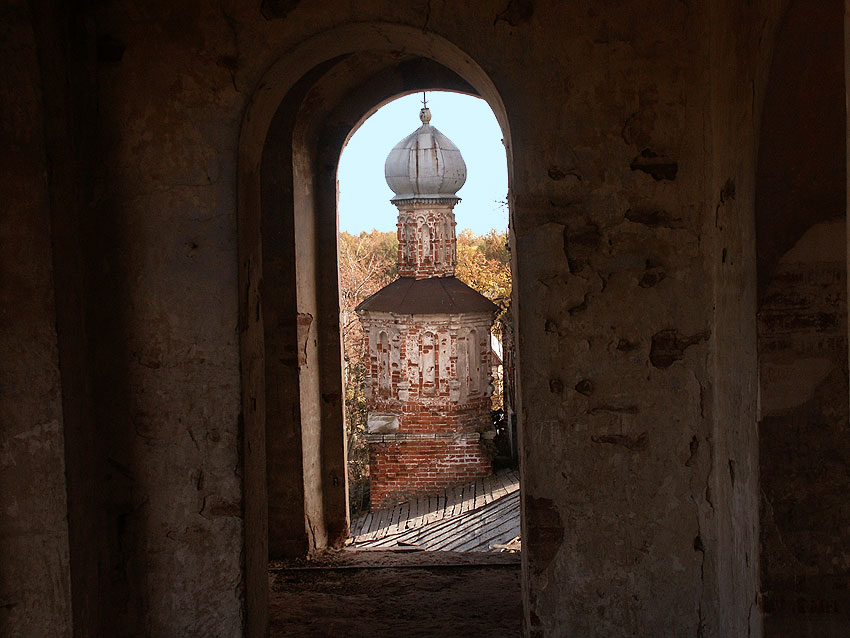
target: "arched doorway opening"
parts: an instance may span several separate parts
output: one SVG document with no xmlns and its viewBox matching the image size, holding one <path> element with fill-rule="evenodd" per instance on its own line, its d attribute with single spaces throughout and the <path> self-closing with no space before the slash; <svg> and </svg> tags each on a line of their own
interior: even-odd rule
<svg viewBox="0 0 850 638">
<path fill-rule="evenodd" d="M 503 377 L 503 326 L 510 322 L 511 270 L 508 236 L 507 169 L 501 130 L 486 101 L 460 92 L 433 91 L 400 96 L 380 109 L 350 136 L 339 163 L 339 258 L 348 468 L 351 548 L 489 552 L 519 548 L 519 480 L 510 427 L 512 419 L 505 419 Z M 389 178 L 389 158 L 399 158 L 398 146 L 414 140 L 417 150 L 434 130 L 462 161 L 463 183 L 455 206 L 423 200 L 417 213 L 411 202 L 395 204 L 399 177 Z M 415 180 L 433 156 L 438 158 L 434 171 L 446 166 L 446 156 L 405 149 L 403 167 Z M 419 123 L 423 103 L 427 103 L 427 123 Z M 432 183 L 417 184 L 415 193 Z M 422 272 L 415 276 L 420 257 Z"/>
<path fill-rule="evenodd" d="M 458 48 L 433 34 L 395 25 L 366 24 L 349 26 L 318 36 L 278 60 L 269 70 L 246 111 L 239 146 L 239 212 L 240 350 L 242 368 L 247 634 L 263 636 L 268 625 L 267 559 L 298 555 L 340 544 L 348 532 L 336 248 L 336 169 L 342 146 L 357 124 L 392 97 L 411 91 L 446 89 L 478 95 L 488 101 L 501 126 L 507 151 L 509 184 L 511 177 L 511 146 L 507 116 L 497 90 L 485 72 Z"/>
</svg>

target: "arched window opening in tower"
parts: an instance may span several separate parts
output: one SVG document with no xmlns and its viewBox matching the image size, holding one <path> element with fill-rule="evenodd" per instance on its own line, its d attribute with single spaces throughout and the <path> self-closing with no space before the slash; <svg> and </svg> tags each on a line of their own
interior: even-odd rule
<svg viewBox="0 0 850 638">
<path fill-rule="evenodd" d="M 339 165 L 339 251 L 351 537 L 354 547 L 385 547 L 405 544 L 428 549 L 495 551 L 519 548 L 519 488 L 512 353 L 510 248 L 508 244 L 507 164 L 499 126 L 485 101 L 469 95 L 434 91 L 405 96 L 385 105 L 355 131 L 343 151 Z"/>
<path fill-rule="evenodd" d="M 378 362 L 378 367 L 377 374 L 380 396 L 389 397 L 391 388 L 390 371 L 390 347 L 388 337 L 386 331 L 380 331 L 377 340 Z"/>
</svg>

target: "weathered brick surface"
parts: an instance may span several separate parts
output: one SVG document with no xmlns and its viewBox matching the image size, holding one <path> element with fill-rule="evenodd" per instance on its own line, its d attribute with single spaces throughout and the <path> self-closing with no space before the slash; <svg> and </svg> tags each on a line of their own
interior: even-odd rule
<svg viewBox="0 0 850 638">
<path fill-rule="evenodd" d="M 397 234 L 399 242 L 398 253 L 399 277 L 415 277 L 419 279 L 440 276 L 454 276 L 457 262 L 456 244 L 455 217 L 451 207 L 447 205 L 437 206 L 429 204 L 408 204 L 400 208 Z"/>
<path fill-rule="evenodd" d="M 490 474 L 492 470 L 492 457 L 487 445 L 476 439 L 416 439 L 408 440 L 370 443 L 371 501 L 372 510 L 397 502 L 411 495 L 432 492 L 454 485 L 466 483 Z"/>
<path fill-rule="evenodd" d="M 452 312 L 430 297 L 423 300 L 427 315 L 394 305 L 397 314 L 382 307 L 380 312 L 362 305 L 358 307 L 367 357 L 366 398 L 369 416 L 371 507 L 373 511 L 388 502 L 465 482 L 490 473 L 492 456 L 488 447 L 479 442 L 481 434 L 492 428 L 489 422 L 492 389 L 490 335 L 493 313 L 454 308 Z M 457 261 L 454 207 L 458 200 L 453 192 L 436 193 L 426 190 L 431 195 L 394 201 L 398 208 L 398 275 L 420 279 L 454 277 Z M 387 180 L 393 190 L 420 194 L 419 174 L 439 174 L 448 170 L 437 159 L 437 154 L 426 153 L 417 160 L 417 173 L 406 187 L 391 179 L 392 169 L 388 169 Z M 416 135 L 428 137 L 426 124 Z M 398 145 L 387 161 L 389 166 Z M 424 108 L 420 117 L 429 117 Z"/>
</svg>

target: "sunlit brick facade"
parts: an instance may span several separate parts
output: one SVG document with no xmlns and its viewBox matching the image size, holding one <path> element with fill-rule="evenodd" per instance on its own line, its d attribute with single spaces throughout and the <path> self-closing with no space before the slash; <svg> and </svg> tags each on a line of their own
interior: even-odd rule
<svg viewBox="0 0 850 638">
<path fill-rule="evenodd" d="M 422 126 L 393 149 L 386 162 L 387 182 L 396 194 L 392 201 L 398 208 L 399 278 L 358 306 L 368 361 L 366 391 L 372 510 L 415 493 L 424 493 L 487 475 L 491 472 L 490 373 L 490 330 L 496 305 L 454 277 L 457 262 L 454 207 L 459 200 L 455 194 L 465 181 L 466 169 L 459 152 L 449 140 L 429 124 L 430 112 L 421 110 Z"/>
</svg>

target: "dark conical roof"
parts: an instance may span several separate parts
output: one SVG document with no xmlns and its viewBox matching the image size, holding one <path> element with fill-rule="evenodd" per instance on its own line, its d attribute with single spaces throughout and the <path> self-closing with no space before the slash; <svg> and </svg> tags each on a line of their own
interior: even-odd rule
<svg viewBox="0 0 850 638">
<path fill-rule="evenodd" d="M 494 303 L 455 277 L 438 277 L 423 279 L 416 279 L 412 277 L 402 277 L 383 288 L 356 306 L 356 312 L 367 311 L 390 312 L 402 315 L 425 314 L 494 313 L 499 309 Z"/>
</svg>

